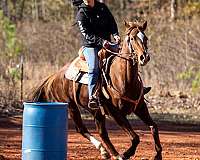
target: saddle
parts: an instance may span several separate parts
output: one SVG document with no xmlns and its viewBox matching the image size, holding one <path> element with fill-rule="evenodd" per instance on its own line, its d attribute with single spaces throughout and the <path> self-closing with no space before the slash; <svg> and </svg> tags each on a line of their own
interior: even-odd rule
<svg viewBox="0 0 200 160">
<path fill-rule="evenodd" d="M 109 48 L 103 49 L 105 48 L 101 49 L 98 53 L 99 61 L 99 65 L 100 69 L 104 66 L 106 65 L 106 68 L 108 68 L 108 64 L 109 65 L 106 60 L 110 59 L 111 56 L 112 58 L 112 54 L 109 53 L 113 52 L 118 53 L 119 50 L 115 50 L 111 48 Z M 88 72 L 88 66 L 85 58 L 83 53 L 84 47 L 81 47 L 78 52 L 79 58 L 80 59 L 77 63 L 76 61 L 75 67 L 77 67 L 81 70 L 79 71 Z"/>
<path fill-rule="evenodd" d="M 79 56 L 72 61 L 72 62 L 65 73 L 65 78 L 72 80 L 76 82 L 84 84 L 88 84 L 88 71 L 89 69 L 83 53 L 84 48 L 82 47 L 81 47 L 78 52 Z M 101 78 L 98 83 L 101 83 L 100 86 L 107 85 L 108 85 L 109 81 L 109 77 L 108 75 L 110 66 L 115 56 L 116 55 L 111 54 L 108 50 L 103 48 L 103 49 L 100 50 L 98 54 L 99 60 L 99 66 L 100 70 Z M 108 98 L 108 94 L 104 93 L 105 97 Z M 112 50 L 112 52 L 116 52 L 116 50 Z M 103 88 L 104 92 L 106 91 Z"/>
</svg>

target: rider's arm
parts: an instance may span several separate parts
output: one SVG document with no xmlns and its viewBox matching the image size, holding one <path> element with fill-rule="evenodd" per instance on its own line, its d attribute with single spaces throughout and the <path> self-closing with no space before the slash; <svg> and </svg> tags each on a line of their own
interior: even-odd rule
<svg viewBox="0 0 200 160">
<path fill-rule="evenodd" d="M 109 28 L 110 31 L 113 36 L 119 35 L 117 24 L 112 14 L 106 5 L 104 5 L 105 11 L 108 16 L 109 20 L 110 23 Z"/>
<path fill-rule="evenodd" d="M 93 32 L 90 26 L 90 21 L 88 17 L 87 18 L 83 10 L 80 10 L 77 15 L 77 18 L 76 16 L 78 26 L 84 38 L 84 39 L 87 43 L 88 44 L 100 46 L 103 46 L 104 41 L 105 40 L 99 37 L 94 34 L 93 33 Z"/>
</svg>

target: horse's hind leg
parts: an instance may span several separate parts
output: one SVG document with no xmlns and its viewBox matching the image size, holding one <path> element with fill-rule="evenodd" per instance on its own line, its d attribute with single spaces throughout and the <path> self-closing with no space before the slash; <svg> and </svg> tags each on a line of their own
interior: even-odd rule
<svg viewBox="0 0 200 160">
<path fill-rule="evenodd" d="M 158 129 L 157 125 L 152 119 L 150 116 L 148 109 L 145 102 L 144 104 L 143 102 L 143 105 L 135 111 L 135 113 L 144 123 L 150 127 L 151 131 L 152 134 L 154 139 L 155 145 L 156 155 L 154 156 L 154 160 L 162 160 L 162 147 L 160 142 Z"/>
<path fill-rule="evenodd" d="M 103 141 L 114 156 L 118 156 L 119 154 L 114 147 L 109 138 L 108 133 L 105 126 L 105 116 L 101 114 L 101 113 L 100 109 L 96 114 L 95 112 L 94 118 L 95 116 L 95 120 L 96 126 L 98 130 L 100 136 Z M 110 155 L 104 154 L 105 157 L 110 158 Z"/>
<path fill-rule="evenodd" d="M 81 134 L 81 135 L 89 140 L 100 152 L 102 157 L 105 157 L 105 154 L 106 155 L 108 155 L 108 156 L 106 156 L 107 157 L 109 157 L 109 156 L 109 154 L 105 148 L 95 137 L 91 135 L 83 123 L 78 107 L 76 106 L 74 102 L 70 102 L 69 105 L 69 111 L 70 115 L 73 120 L 74 121 L 77 132 Z"/>
</svg>

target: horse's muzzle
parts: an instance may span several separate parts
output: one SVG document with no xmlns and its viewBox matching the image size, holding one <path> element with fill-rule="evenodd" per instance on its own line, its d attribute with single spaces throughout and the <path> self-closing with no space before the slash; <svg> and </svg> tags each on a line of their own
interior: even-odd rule
<svg viewBox="0 0 200 160">
<path fill-rule="evenodd" d="M 150 57 L 148 53 L 146 52 L 140 56 L 139 59 L 139 64 L 142 66 L 146 65 L 150 60 Z"/>
</svg>

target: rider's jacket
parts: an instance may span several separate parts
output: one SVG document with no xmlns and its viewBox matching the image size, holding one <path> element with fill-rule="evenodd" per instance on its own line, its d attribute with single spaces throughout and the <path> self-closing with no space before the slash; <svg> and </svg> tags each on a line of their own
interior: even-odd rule
<svg viewBox="0 0 200 160">
<path fill-rule="evenodd" d="M 110 41 L 111 39 L 111 34 L 114 35 L 118 35 L 118 32 L 117 25 L 114 18 L 109 10 L 106 5 L 95 0 L 95 4 L 93 8 L 92 8 L 88 6 L 83 3 L 79 6 L 79 9 L 76 18 L 78 26 L 82 34 L 82 45 L 86 47 L 102 47 L 104 40 L 106 40 Z"/>
</svg>

